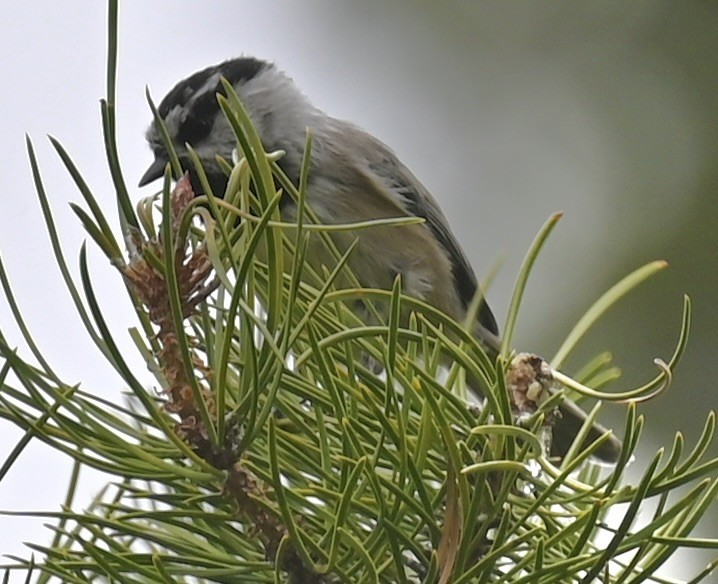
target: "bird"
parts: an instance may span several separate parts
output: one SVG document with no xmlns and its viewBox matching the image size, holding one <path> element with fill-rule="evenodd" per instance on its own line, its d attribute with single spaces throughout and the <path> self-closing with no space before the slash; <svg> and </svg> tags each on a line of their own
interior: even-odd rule
<svg viewBox="0 0 718 584">
<path fill-rule="evenodd" d="M 266 151 L 283 150 L 278 166 L 297 185 L 305 150 L 307 129 L 313 134 L 306 200 L 319 222 L 326 224 L 347 224 L 378 219 L 418 217 L 424 222 L 398 226 L 387 225 L 332 235 L 341 252 L 356 239 L 356 243 L 347 264 L 363 287 L 390 290 L 399 275 L 403 294 L 421 300 L 461 323 L 477 295 L 478 281 L 466 255 L 450 227 L 448 219 L 430 192 L 385 143 L 352 123 L 332 117 L 313 105 L 289 76 L 270 61 L 243 55 L 203 69 L 178 82 L 160 102 L 158 110 L 184 171 L 188 172 L 195 193 L 202 194 L 202 187 L 189 156 L 189 147 L 196 151 L 214 195 L 222 195 L 229 179 L 217 161 L 217 155 L 229 161 L 237 146 L 236 137 L 219 104 L 217 94 L 225 94 L 221 80 L 229 82 L 244 105 Z M 553 428 L 553 453 L 565 455 L 587 416 L 575 403 L 565 398 L 559 407 L 561 413 Z M 471 331 L 493 358 L 499 353 L 500 339 L 498 324 L 486 300 L 481 299 Z M 152 120 L 145 137 L 155 158 L 139 181 L 140 188 L 164 176 L 169 157 L 157 120 Z M 595 452 L 595 456 L 606 462 L 616 462 L 621 449 L 621 442 L 612 434 Z M 296 202 L 285 196 L 279 204 L 283 221 L 292 222 L 297 218 Z M 317 245 L 306 254 L 316 266 L 337 261 Z M 603 435 L 608 430 L 596 422 L 590 429 L 585 445 Z"/>
</svg>

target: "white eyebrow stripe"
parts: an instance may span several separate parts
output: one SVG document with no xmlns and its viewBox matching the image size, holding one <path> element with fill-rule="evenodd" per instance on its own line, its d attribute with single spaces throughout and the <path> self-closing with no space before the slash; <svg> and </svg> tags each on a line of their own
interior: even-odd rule
<svg viewBox="0 0 718 584">
<path fill-rule="evenodd" d="M 189 106 L 196 101 L 210 91 L 216 91 L 218 88 L 221 75 L 219 71 L 217 71 L 207 78 L 204 84 L 195 90 L 191 92 L 191 94 L 185 102 Z"/>
</svg>

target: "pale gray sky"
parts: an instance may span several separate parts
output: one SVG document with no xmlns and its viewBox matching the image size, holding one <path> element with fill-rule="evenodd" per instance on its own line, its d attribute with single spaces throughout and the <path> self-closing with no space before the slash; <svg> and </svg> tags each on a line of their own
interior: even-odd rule
<svg viewBox="0 0 718 584">
<path fill-rule="evenodd" d="M 390 144 L 441 202 L 480 278 L 499 260 L 504 262 L 488 296 L 501 323 L 522 256 L 542 223 L 554 210 L 566 213 L 533 278 L 524 310 L 531 315 L 519 331 L 532 343 L 541 343 L 543 327 L 567 311 L 566 327 L 616 279 L 603 271 L 603 264 L 620 265 L 619 276 L 658 256 L 657 241 L 689 212 L 700 170 L 715 156 L 711 148 L 716 129 L 705 125 L 706 106 L 688 71 L 656 49 L 656 2 L 606 3 L 575 11 L 562 2 L 448 3 L 367 1 L 350 5 L 328 1 L 165 1 L 122 3 L 117 115 L 122 164 L 135 198 L 148 194 L 134 186 L 151 157 L 142 137 L 150 118 L 143 91 L 148 84 L 157 102 L 176 81 L 202 67 L 242 53 L 275 60 L 323 110 L 356 123 Z M 24 144 L 25 132 L 33 139 L 68 260 L 77 274 L 77 252 L 85 237 L 67 203 L 81 199 L 45 137 L 49 133 L 62 142 L 107 210 L 114 207 L 101 138 L 98 100 L 104 95 L 106 14 L 103 2 L 37 0 L 31 3 L 0 2 L 0 74 L 5 120 L 0 138 L 0 167 L 4 203 L 0 218 L 0 252 L 29 327 L 46 356 L 66 381 L 116 400 L 123 386 L 85 337 L 55 267 L 33 186 Z M 57 509 L 68 475 L 69 463 L 34 443 L 0 486 L 0 509 Z M 98 253 L 89 254 L 103 306 L 114 306 L 112 326 L 119 334 L 134 322 L 118 276 Z M 1 518 L 0 553 L 24 554 L 21 541 L 43 541 L 42 521 Z M 0 329 L 11 342 L 23 346 L 8 310 L 0 302 Z M 21 433 L 0 422 L 0 459 Z M 631 194 L 650 192 L 650 207 L 634 201 Z M 628 245 L 637 252 L 627 260 L 614 262 Z M 100 482 L 86 482 L 82 491 L 88 499 Z M 709 19 L 691 14 L 699 29 Z M 678 295 L 672 322 L 677 322 L 681 305 Z M 567 331 L 559 329 L 549 341 L 555 342 Z"/>
</svg>

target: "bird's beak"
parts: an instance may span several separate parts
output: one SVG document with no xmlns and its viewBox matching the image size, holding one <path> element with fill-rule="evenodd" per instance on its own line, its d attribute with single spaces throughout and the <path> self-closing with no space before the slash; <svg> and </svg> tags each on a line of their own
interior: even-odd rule
<svg viewBox="0 0 718 584">
<path fill-rule="evenodd" d="M 158 156 L 152 163 L 143 175 L 139 182 L 139 187 L 142 187 L 150 183 L 163 176 L 168 161 Z"/>
</svg>

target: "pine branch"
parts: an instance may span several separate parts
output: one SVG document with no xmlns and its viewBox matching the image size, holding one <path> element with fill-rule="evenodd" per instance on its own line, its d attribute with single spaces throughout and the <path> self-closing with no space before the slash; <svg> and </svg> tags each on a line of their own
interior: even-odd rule
<svg viewBox="0 0 718 584">
<path fill-rule="evenodd" d="M 663 582 L 657 571 L 679 547 L 718 549 L 718 540 L 692 538 L 691 531 L 718 494 L 718 459 L 707 456 L 715 434 L 715 413 L 709 413 L 702 435 L 689 453 L 678 434 L 669 455 L 659 450 L 636 485 L 626 482 L 625 470 L 637 446 L 643 424 L 634 404 L 666 387 L 687 339 L 691 303 L 685 299 L 682 328 L 674 353 L 654 380 L 639 388 L 606 392 L 619 373 L 604 354 L 572 376 L 556 374 L 569 387 L 597 398 L 628 401 L 624 452 L 614 468 L 597 467 L 590 455 L 601 447 L 601 439 L 583 450 L 583 436 L 561 462 L 545 455 L 549 421 L 560 394 L 533 408 L 533 369 L 518 369 L 507 347 L 495 364 L 460 324 L 402 293 L 399 279 L 392 290 L 363 290 L 345 266 L 354 248 L 337 250 L 331 234 L 374 228 L 376 223 L 321 226 L 305 204 L 310 136 L 300 185 L 292 184 L 276 163 L 282 153 L 266 153 L 232 87 L 221 104 L 236 133 L 240 155 L 228 165 L 228 192 L 196 197 L 186 179 L 166 174 L 162 194 L 132 208 L 116 157 L 114 103 L 117 3 L 111 2 L 108 95 L 103 108 L 104 131 L 122 238 L 112 232 L 110 221 L 58 140 L 52 142 L 86 203 L 73 207 L 91 240 L 116 268 L 139 320 L 131 335 L 161 389 L 146 388 L 135 378 L 104 319 L 82 249 L 80 283 L 72 280 L 60 247 L 31 141 L 28 147 L 36 185 L 58 264 L 87 332 L 130 389 L 124 404 L 103 400 L 58 377 L 32 342 L 1 263 L 0 278 L 7 300 L 34 355 L 25 359 L 1 334 L 0 416 L 26 433 L 0 471 L 1 481 L 31 440 L 41 440 L 82 467 L 96 468 L 114 477 L 86 511 L 73 508 L 74 479 L 61 511 L 3 513 L 41 516 L 53 522 L 53 543 L 30 545 L 36 559 L 12 558 L 5 570 L 43 581 L 83 582 L 101 579 L 122 582 L 194 581 L 231 582 Z M 656 262 L 638 270 L 602 297 L 579 323 L 555 359 L 556 367 L 607 307 L 663 266 Z M 555 216 L 530 250 L 513 298 L 507 340 L 518 317 L 523 287 Z M 319 274 L 307 260 L 309 245 L 324 245 L 337 263 Z M 465 400 L 465 378 L 481 379 L 489 397 L 481 409 Z M 283 224 L 277 208 L 281 196 L 293 196 L 301 213 L 296 224 Z M 351 309 L 359 300 L 372 317 L 366 325 Z M 637 515 L 649 502 L 655 505 L 650 518 Z M 707 568 L 694 581 L 709 577 Z"/>
</svg>

